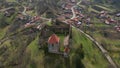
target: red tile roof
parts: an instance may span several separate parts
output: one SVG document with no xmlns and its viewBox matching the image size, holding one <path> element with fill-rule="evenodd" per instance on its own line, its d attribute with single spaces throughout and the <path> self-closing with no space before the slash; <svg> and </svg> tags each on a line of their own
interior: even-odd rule
<svg viewBox="0 0 120 68">
<path fill-rule="evenodd" d="M 64 50 L 64 52 L 68 53 L 70 50 L 67 46 Z"/>
<path fill-rule="evenodd" d="M 49 37 L 48 42 L 50 44 L 52 44 L 59 43 L 59 39 L 60 40 L 58 36 L 55 34 L 53 34 Z"/>
</svg>

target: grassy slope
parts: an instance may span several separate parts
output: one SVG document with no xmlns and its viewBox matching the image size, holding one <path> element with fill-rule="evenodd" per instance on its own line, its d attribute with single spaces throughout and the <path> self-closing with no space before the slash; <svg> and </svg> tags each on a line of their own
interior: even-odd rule
<svg viewBox="0 0 120 68">
<path fill-rule="evenodd" d="M 105 44 L 106 46 L 104 47 L 108 50 L 111 50 L 109 52 L 112 57 L 117 64 L 118 66 L 120 63 L 119 58 L 120 60 L 119 56 L 120 58 L 119 52 L 116 52 L 120 50 L 120 40 L 114 40 L 116 39 L 112 40 L 114 39 L 109 39 L 102 36 L 99 32 L 95 32 L 93 35 L 99 43 Z M 103 43 L 103 41 L 104 41 L 104 42 Z"/>
<path fill-rule="evenodd" d="M 54 54 L 50 56 L 49 54 L 45 56 L 45 55 L 44 51 L 39 49 L 38 46 L 37 42 L 38 44 L 38 38 L 39 40 L 38 36 L 27 48 L 26 52 L 30 53 L 31 54 L 30 58 L 31 57 L 30 59 L 32 63 L 33 62 L 35 63 L 28 64 L 27 68 L 44 68 L 44 63 L 46 64 L 46 67 L 48 64 L 51 68 L 51 66 L 55 67 L 54 62 L 57 58 L 60 62 L 62 60 L 58 59 L 59 55 L 56 55 L 56 57 L 55 54 Z M 51 59 L 48 60 L 52 59 L 54 61 L 45 61 L 46 56 L 47 57 Z M 63 68 L 63 62 L 61 67 Z M 54 56 L 54 57 L 50 57 L 52 56 L 54 55 Z M 48 63 L 46 63 L 45 62 L 48 62 Z M 51 62 L 53 63 L 49 63 L 50 62 Z M 60 63 L 59 65 L 61 65 Z"/>
<path fill-rule="evenodd" d="M 79 47 L 82 42 L 85 54 L 85 59 L 84 57 L 83 62 L 86 68 L 106 68 L 108 64 L 104 58 L 103 56 L 102 58 L 102 54 L 101 54 L 96 46 L 94 46 L 94 44 L 82 34 L 78 32 L 74 29 L 73 30 L 73 50 L 75 50 Z M 30 68 L 43 68 L 44 66 L 43 65 L 43 61 L 44 55 L 43 51 L 39 50 L 38 47 L 37 42 L 38 44 L 38 38 L 36 38 L 27 48 L 26 53 L 30 53 L 30 59 L 28 59 L 34 63 L 29 63 L 27 67 Z M 3 30 L 0 31 L 1 35 L 0 37 L 1 37 L 5 34 L 1 32 L 3 32 L 6 30 L 1 31 Z M 74 53 L 74 51 L 70 54 L 71 55 L 75 54 Z"/>
<path fill-rule="evenodd" d="M 16 0 L 5 0 L 8 2 L 16 2 Z"/>
<path fill-rule="evenodd" d="M 31 59 L 29 60 L 34 61 L 35 64 L 28 64 L 28 68 L 40 68 L 38 67 L 43 68 L 44 67 L 43 62 L 43 60 L 44 54 L 42 50 L 40 51 L 38 48 L 38 44 L 37 46 L 38 40 L 38 36 L 27 48 L 26 52 L 30 52 L 31 54 Z"/>
<path fill-rule="evenodd" d="M 114 10 L 110 10 L 112 9 L 99 5 L 96 5 L 96 6 L 105 10 L 113 12 L 112 11 Z"/>
<path fill-rule="evenodd" d="M 104 46 L 106 49 L 109 50 L 110 55 L 112 56 L 113 59 L 119 67 L 120 66 L 120 62 L 119 59 L 120 59 L 119 50 L 120 50 L 120 40 L 119 39 L 110 39 L 110 38 L 106 38 L 100 33 L 102 31 L 102 29 L 100 29 L 100 28 L 110 29 L 111 28 L 111 30 L 107 32 L 115 32 L 114 28 L 111 28 L 111 27 L 114 27 L 110 25 L 107 25 L 99 21 L 101 21 L 95 18 L 93 22 L 94 22 L 94 25 L 90 27 L 93 27 L 99 30 L 97 30 L 93 32 L 90 32 L 90 30 L 89 29 L 86 31 L 91 35 L 100 43 L 106 45 Z M 105 28 L 106 27 L 106 28 Z M 109 28 L 110 27 L 110 28 Z M 99 28 L 99 29 L 98 28 Z"/>
<path fill-rule="evenodd" d="M 74 58 L 71 57 L 75 55 L 75 51 L 77 50 L 81 43 L 83 44 L 83 48 L 85 53 L 85 57 L 82 61 L 84 64 L 86 68 L 107 68 L 108 64 L 102 55 L 97 47 L 88 39 L 82 34 L 80 33 L 75 29 L 73 29 L 73 46 L 70 56 L 70 58 L 72 58 L 70 61 L 71 63 Z M 30 63 L 28 63 L 27 68 L 44 68 L 44 57 L 45 59 L 44 53 L 43 51 L 38 49 L 38 44 L 37 46 L 38 41 L 38 37 L 33 41 L 32 42 L 28 47 L 27 46 L 26 53 L 30 53 Z M 64 64 L 64 62 L 60 63 L 63 65 L 60 67 L 65 67 Z M 73 64 L 71 64 L 72 68 L 74 68 Z M 55 58 L 57 59 L 58 57 L 56 56 Z M 54 66 L 53 63 L 52 65 Z M 61 61 L 60 59 L 59 61 Z"/>
<path fill-rule="evenodd" d="M 120 49 L 120 40 L 114 40 L 106 38 L 105 38 L 100 34 L 96 32 L 94 35 L 94 37 L 98 37 L 96 38 L 98 42 L 99 41 L 101 43 L 103 43 L 104 40 L 104 44 L 106 44 L 105 48 L 108 50 L 109 50 L 109 52 L 112 57 L 119 67 L 120 65 L 120 59 L 119 61 L 120 57 L 119 53 Z"/>
<path fill-rule="evenodd" d="M 4 37 L 5 33 L 7 28 L 3 28 L 5 29 L 0 29 L 0 39 Z"/>
<path fill-rule="evenodd" d="M 78 32 L 74 29 L 74 33 L 73 31 L 75 37 L 73 38 L 74 42 L 74 44 L 78 44 L 82 43 L 83 45 L 84 50 L 85 54 L 85 58 L 84 58 L 83 62 L 86 68 L 107 68 L 108 64 L 106 60 L 104 58 L 99 50 L 89 39 L 85 37 L 86 36 Z M 77 47 L 79 46 L 74 46 Z M 104 64 L 104 65 L 103 66 L 103 64 Z"/>
</svg>

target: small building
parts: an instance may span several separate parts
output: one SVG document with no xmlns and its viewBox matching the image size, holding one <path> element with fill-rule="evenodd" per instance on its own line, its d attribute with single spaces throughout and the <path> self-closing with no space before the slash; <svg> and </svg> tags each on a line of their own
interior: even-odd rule
<svg viewBox="0 0 120 68">
<path fill-rule="evenodd" d="M 120 21 L 120 12 L 116 14 L 116 15 L 118 22 Z"/>
<path fill-rule="evenodd" d="M 60 40 L 60 38 L 55 34 L 53 34 L 49 37 L 48 42 L 48 51 L 54 53 L 58 53 L 59 52 L 60 44 L 59 46 Z"/>
<path fill-rule="evenodd" d="M 86 20 L 87 27 L 88 26 L 89 26 L 91 22 L 91 18 L 89 16 Z"/>
<path fill-rule="evenodd" d="M 117 21 L 111 18 L 109 16 L 105 21 L 106 24 L 110 24 L 114 23 L 115 25 L 116 22 Z"/>
<path fill-rule="evenodd" d="M 116 26 L 115 27 L 118 32 L 120 32 L 120 26 L 118 25 Z"/>
<path fill-rule="evenodd" d="M 107 15 L 107 12 L 105 11 L 101 11 L 100 13 L 100 17 L 101 19 L 105 19 Z"/>
<path fill-rule="evenodd" d="M 69 56 L 70 48 L 69 47 L 65 47 L 64 50 L 64 57 L 68 57 Z"/>
<path fill-rule="evenodd" d="M 120 13 L 117 13 L 116 16 L 119 17 L 120 17 Z"/>
</svg>

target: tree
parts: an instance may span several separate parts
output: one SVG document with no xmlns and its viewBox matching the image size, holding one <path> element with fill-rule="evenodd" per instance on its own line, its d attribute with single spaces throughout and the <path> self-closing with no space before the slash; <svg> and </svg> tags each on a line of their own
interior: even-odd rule
<svg viewBox="0 0 120 68">
<path fill-rule="evenodd" d="M 46 12 L 46 11 L 50 11 L 51 12 L 55 15 L 59 14 L 59 11 L 60 7 L 58 6 L 58 2 L 61 0 L 40 0 L 36 1 L 37 3 L 36 5 L 37 13 L 41 15 L 42 14 Z"/>
</svg>

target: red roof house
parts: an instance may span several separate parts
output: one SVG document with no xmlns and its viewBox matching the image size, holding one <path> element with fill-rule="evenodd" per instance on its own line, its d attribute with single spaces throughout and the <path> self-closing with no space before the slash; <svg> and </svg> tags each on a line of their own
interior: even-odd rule
<svg viewBox="0 0 120 68">
<path fill-rule="evenodd" d="M 55 34 L 53 34 L 49 37 L 48 42 L 50 44 L 54 44 L 59 43 L 59 39 L 60 40 L 58 36 Z"/>
<path fill-rule="evenodd" d="M 60 40 L 58 36 L 55 34 L 53 34 L 49 37 L 48 42 L 48 51 L 52 53 L 56 53 L 59 52 L 59 44 Z"/>
</svg>

